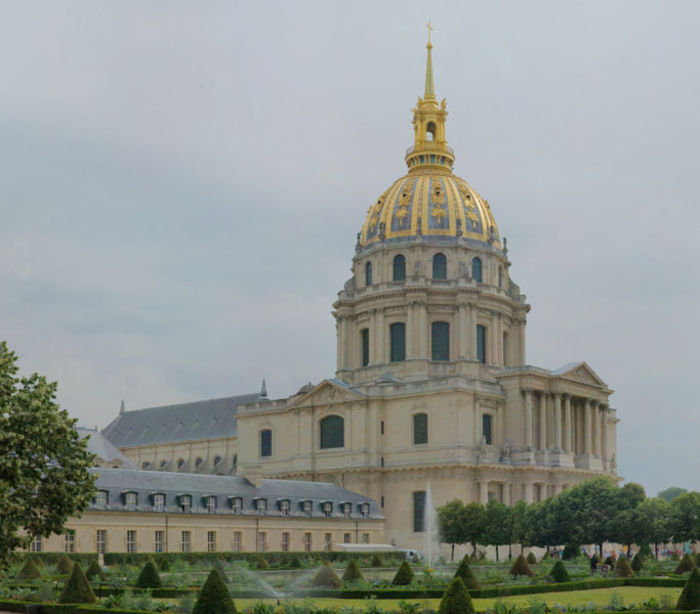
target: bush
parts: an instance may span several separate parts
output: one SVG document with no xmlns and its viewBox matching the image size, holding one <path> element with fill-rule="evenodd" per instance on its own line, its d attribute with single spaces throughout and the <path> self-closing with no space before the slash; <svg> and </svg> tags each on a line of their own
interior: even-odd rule
<svg viewBox="0 0 700 614">
<path fill-rule="evenodd" d="M 166 572 L 170 571 L 170 561 L 168 557 L 166 556 L 161 556 L 158 560 L 158 566 L 161 572 Z"/>
<path fill-rule="evenodd" d="M 700 609 L 700 576 L 697 567 L 693 568 L 684 588 L 679 597 L 676 607 L 677 610 L 696 610 Z"/>
<path fill-rule="evenodd" d="M 36 579 L 41 577 L 41 572 L 35 563 L 33 559 L 29 558 L 24 561 L 22 566 L 16 576 L 16 580 L 23 580 Z"/>
<path fill-rule="evenodd" d="M 83 571 L 79 564 L 75 563 L 73 567 L 72 572 L 69 579 L 66 583 L 59 599 L 59 603 L 68 603 L 72 604 L 93 603 L 97 600 Z"/>
<path fill-rule="evenodd" d="M 537 564 L 537 559 L 534 553 L 533 552 L 529 552 L 526 558 L 527 563 L 531 565 L 533 564 Z"/>
<path fill-rule="evenodd" d="M 521 553 L 513 564 L 509 572 L 512 576 L 520 576 L 522 575 L 533 576 L 533 573 L 527 562 Z"/>
<path fill-rule="evenodd" d="M 346 568 L 342 577 L 343 582 L 351 583 L 363 580 L 363 576 L 355 559 L 351 559 Z"/>
<path fill-rule="evenodd" d="M 302 568 L 302 564 L 299 558 L 295 556 L 291 560 L 289 564 L 290 569 L 291 568 L 296 569 Z"/>
<path fill-rule="evenodd" d="M 562 555 L 562 560 L 571 560 L 576 559 L 580 555 L 580 551 L 578 546 L 574 544 L 566 544 L 563 550 Z"/>
<path fill-rule="evenodd" d="M 620 556 L 617 560 L 613 571 L 613 575 L 620 577 L 627 577 L 634 576 L 635 574 L 630 564 L 628 559 L 624 556 Z"/>
<path fill-rule="evenodd" d="M 637 553 L 633 558 L 630 565 L 633 570 L 633 571 L 638 572 L 642 569 L 643 565 L 643 559 L 639 551 Z"/>
<path fill-rule="evenodd" d="M 459 577 L 454 577 L 448 586 L 440 603 L 438 614 L 473 614 L 474 610 L 471 598 L 461 578 Z"/>
<path fill-rule="evenodd" d="M 696 567 L 700 567 L 700 552 L 699 552 L 695 554 L 695 563 Z"/>
<path fill-rule="evenodd" d="M 612 557 L 613 556 L 608 555 L 605 560 L 603 564 L 611 568 L 611 569 L 614 567 L 615 563 Z"/>
<path fill-rule="evenodd" d="M 687 552 L 682 558 L 679 563 L 674 570 L 674 574 L 680 575 L 681 574 L 688 571 L 692 571 L 692 569 L 696 567 L 693 560 Z"/>
<path fill-rule="evenodd" d="M 56 563 L 56 569 L 59 574 L 63 575 L 72 574 L 74 564 L 65 554 L 58 559 Z"/>
<path fill-rule="evenodd" d="M 481 585 L 474 575 L 469 565 L 468 559 L 468 555 L 465 555 L 458 567 L 453 578 L 460 578 L 467 590 L 481 589 Z"/>
<path fill-rule="evenodd" d="M 162 584 L 157 568 L 153 561 L 149 559 L 142 569 L 135 583 L 136 588 L 160 588 Z"/>
<path fill-rule="evenodd" d="M 256 568 L 259 570 L 264 570 L 269 569 L 269 564 L 266 558 L 262 556 L 258 556 L 257 560 L 256 561 Z"/>
<path fill-rule="evenodd" d="M 643 558 L 646 558 L 652 556 L 653 554 L 651 547 L 649 543 L 644 543 L 642 544 L 641 544 L 639 549 L 638 554 L 641 554 Z"/>
<path fill-rule="evenodd" d="M 320 568 L 312 580 L 312 586 L 317 587 L 339 588 L 342 585 L 334 570 L 329 563 L 324 563 Z"/>
<path fill-rule="evenodd" d="M 237 614 L 237 610 L 223 579 L 217 569 L 213 567 L 203 586 L 191 614 Z"/>
<path fill-rule="evenodd" d="M 402 586 L 409 585 L 412 581 L 414 577 L 414 573 L 412 569 L 407 561 L 403 561 L 397 571 L 392 581 L 392 585 L 398 585 Z"/>
<path fill-rule="evenodd" d="M 106 576 L 99 564 L 98 561 L 93 559 L 90 563 L 88 567 L 86 572 L 86 576 L 88 580 L 92 580 L 96 575 L 100 580 L 104 580 Z"/>
<path fill-rule="evenodd" d="M 372 557 L 371 562 L 371 566 L 374 567 L 382 567 L 383 565 L 383 561 L 382 559 L 379 555 L 375 553 Z"/>
<path fill-rule="evenodd" d="M 551 570 L 551 575 L 555 582 L 559 583 L 564 582 L 570 582 L 571 579 L 562 561 L 561 560 L 557 560 Z"/>
</svg>

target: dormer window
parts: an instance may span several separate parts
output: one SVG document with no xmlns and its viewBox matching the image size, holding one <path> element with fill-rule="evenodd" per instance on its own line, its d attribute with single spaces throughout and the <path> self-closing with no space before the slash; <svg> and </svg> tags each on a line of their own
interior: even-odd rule
<svg viewBox="0 0 700 614">
<path fill-rule="evenodd" d="M 208 513 L 214 513 L 216 512 L 216 508 L 217 500 L 216 496 L 211 495 L 206 497 L 205 498 L 205 506 Z"/>
<path fill-rule="evenodd" d="M 312 514 L 312 502 L 307 500 L 308 501 L 304 501 L 302 505 L 303 511 L 306 516 L 311 516 Z"/>
<path fill-rule="evenodd" d="M 266 512 L 267 506 L 267 500 L 263 498 L 261 498 L 256 500 L 256 509 L 258 513 L 259 514 L 263 514 Z"/>
<path fill-rule="evenodd" d="M 329 517 L 332 515 L 332 503 L 330 502 L 323 502 L 322 505 L 322 511 L 324 515 L 324 516 Z"/>
<path fill-rule="evenodd" d="M 352 510 L 352 506 L 351 503 L 347 502 L 343 504 L 342 508 L 345 518 L 350 518 Z"/>
<path fill-rule="evenodd" d="M 369 514 L 370 508 L 369 503 L 362 503 L 360 506 L 360 511 L 362 518 L 369 518 Z"/>
<path fill-rule="evenodd" d="M 153 503 L 154 511 L 159 512 L 164 511 L 165 507 L 165 495 L 161 493 L 157 493 L 153 495 Z"/>
<path fill-rule="evenodd" d="M 190 512 L 192 508 L 192 500 L 191 495 L 180 495 L 179 499 L 180 509 L 183 512 Z"/>
<path fill-rule="evenodd" d="M 133 492 L 126 492 L 125 495 L 125 506 L 128 511 L 135 511 L 137 503 L 137 493 Z"/>
<path fill-rule="evenodd" d="M 237 514 L 242 512 L 242 498 L 238 497 L 235 497 L 231 499 L 231 508 L 233 512 Z"/>
<path fill-rule="evenodd" d="M 103 490 L 99 490 L 95 495 L 94 500 L 94 504 L 96 507 L 103 508 L 107 507 L 108 501 L 108 492 Z"/>
<path fill-rule="evenodd" d="M 284 499 L 279 501 L 279 508 L 282 514 L 285 515 L 289 515 L 290 513 L 290 501 L 286 499 Z"/>
</svg>

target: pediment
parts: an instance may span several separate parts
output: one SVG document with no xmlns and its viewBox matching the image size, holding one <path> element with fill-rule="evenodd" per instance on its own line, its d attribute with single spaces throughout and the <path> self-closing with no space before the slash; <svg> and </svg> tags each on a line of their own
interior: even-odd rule
<svg viewBox="0 0 700 614">
<path fill-rule="evenodd" d="M 605 383 L 589 365 L 585 362 L 567 364 L 552 372 L 553 375 L 575 381 L 590 385 L 607 387 Z"/>
<path fill-rule="evenodd" d="M 361 393 L 350 388 L 345 384 L 336 380 L 325 379 L 310 391 L 292 400 L 290 407 L 310 405 L 325 405 L 333 403 L 339 403 L 351 401 L 355 401 L 366 396 Z"/>
</svg>

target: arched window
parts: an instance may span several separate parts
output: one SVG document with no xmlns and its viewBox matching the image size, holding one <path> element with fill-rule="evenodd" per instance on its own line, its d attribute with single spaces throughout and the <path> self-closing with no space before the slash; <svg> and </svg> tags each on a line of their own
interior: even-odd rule
<svg viewBox="0 0 700 614">
<path fill-rule="evenodd" d="M 234 454 L 232 461 L 232 472 L 234 475 L 237 474 L 238 456 L 237 454 Z"/>
<path fill-rule="evenodd" d="M 160 469 L 163 470 L 165 469 L 168 463 L 168 461 L 164 459 L 160 463 Z"/>
<path fill-rule="evenodd" d="M 400 362 L 406 360 L 406 344 L 405 342 L 406 332 L 404 323 L 398 322 L 400 323 L 395 323 L 390 326 L 390 362 Z"/>
<path fill-rule="evenodd" d="M 393 281 L 404 281 L 406 278 L 406 258 L 400 254 L 395 256 L 393 260 Z"/>
<path fill-rule="evenodd" d="M 477 325 L 476 336 L 477 353 L 477 357 L 478 361 L 482 363 L 486 363 L 486 328 L 482 325 Z"/>
<path fill-rule="evenodd" d="M 365 328 L 360 330 L 361 340 L 361 365 L 366 367 L 369 363 L 369 329 Z"/>
<path fill-rule="evenodd" d="M 441 253 L 438 253 L 434 255 L 432 263 L 433 263 L 433 270 L 432 275 L 433 279 L 447 279 L 447 263 L 445 255 Z"/>
<path fill-rule="evenodd" d="M 372 266 L 371 262 L 367 261 L 365 265 L 365 285 L 368 286 L 372 285 L 373 281 L 372 272 Z"/>
<path fill-rule="evenodd" d="M 424 413 L 420 413 L 418 414 L 414 414 L 413 419 L 413 444 L 428 444 L 428 416 Z"/>
<path fill-rule="evenodd" d="M 203 464 L 204 460 L 202 457 L 197 457 L 195 463 L 195 467 L 198 468 Z"/>
<path fill-rule="evenodd" d="M 499 265 L 498 272 L 498 287 L 501 288 L 503 287 L 503 268 L 500 266 Z"/>
<path fill-rule="evenodd" d="M 482 270 L 482 263 L 479 257 L 475 257 L 472 261 L 472 278 L 476 281 L 480 283 L 483 281 Z"/>
<path fill-rule="evenodd" d="M 342 448 L 344 445 L 344 419 L 340 416 L 327 416 L 320 421 L 320 445 L 321 449 L 336 448 Z"/>
<path fill-rule="evenodd" d="M 431 328 L 431 358 L 435 361 L 445 361 L 449 360 L 449 324 L 446 322 L 433 322 Z"/>
<path fill-rule="evenodd" d="M 177 461 L 177 468 L 180 469 L 184 466 L 186 462 L 186 461 L 182 458 Z"/>
<path fill-rule="evenodd" d="M 429 122 L 426 128 L 426 139 L 429 141 L 435 141 L 436 126 L 434 122 Z"/>
<path fill-rule="evenodd" d="M 272 431 L 269 429 L 265 429 L 260 432 L 260 457 L 268 457 L 272 455 Z"/>
</svg>

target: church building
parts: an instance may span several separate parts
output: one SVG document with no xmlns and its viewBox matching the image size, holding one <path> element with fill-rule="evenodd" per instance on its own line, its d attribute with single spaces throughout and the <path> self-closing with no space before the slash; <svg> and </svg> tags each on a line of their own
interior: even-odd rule
<svg viewBox="0 0 700 614">
<path fill-rule="evenodd" d="M 392 183 L 368 209 L 352 258 L 352 273 L 332 306 L 337 328 L 337 368 L 334 376 L 283 399 L 268 399 L 266 392 L 186 405 L 122 412 L 103 432 L 138 468 L 182 472 L 240 474 L 259 487 L 263 478 L 329 482 L 377 501 L 384 517 L 385 540 L 401 547 L 423 549 L 426 542 L 425 500 L 437 507 L 454 498 L 470 501 L 534 502 L 555 494 L 570 485 L 603 474 L 616 477 L 616 414 L 609 401 L 612 391 L 587 363 L 579 360 L 551 370 L 526 364 L 526 325 L 530 304 L 510 275 L 509 253 L 488 201 L 453 171 L 455 152 L 446 142 L 447 103 L 436 98 L 429 40 L 424 91 L 413 110 L 413 144 L 405 153 L 407 173 Z"/>
</svg>

